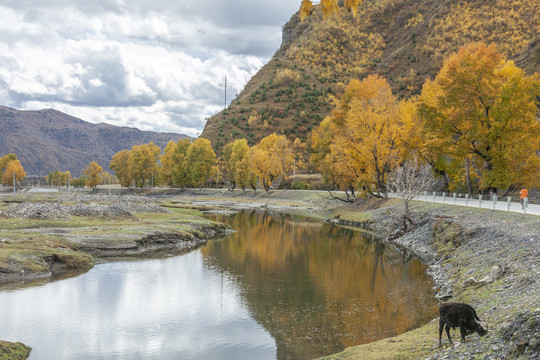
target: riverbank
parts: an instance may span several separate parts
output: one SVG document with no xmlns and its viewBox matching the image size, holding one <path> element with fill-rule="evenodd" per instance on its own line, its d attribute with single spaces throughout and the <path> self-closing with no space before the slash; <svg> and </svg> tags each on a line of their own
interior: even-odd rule
<svg viewBox="0 0 540 360">
<path fill-rule="evenodd" d="M 482 359 L 537 359 L 540 351 L 540 288 L 539 284 L 540 266 L 540 221 L 538 217 L 447 205 L 413 202 L 411 207 L 416 225 L 415 230 L 394 240 L 399 248 L 418 256 L 428 263 L 437 288 L 437 296 L 446 301 L 458 301 L 473 304 L 483 321 L 488 320 L 489 334 L 481 339 L 475 334 L 467 336 L 467 343 L 449 347 L 447 340 L 443 339 L 444 348 L 438 348 L 438 321 L 393 338 L 351 348 L 328 358 L 335 359 L 399 359 L 412 358 L 441 359 L 467 358 Z M 326 192 L 287 191 L 257 192 L 249 192 L 205 189 L 184 191 L 144 193 L 152 197 L 132 196 L 140 202 L 160 204 L 179 214 L 199 214 L 196 210 L 215 208 L 225 211 L 238 208 L 256 208 L 274 210 L 288 210 L 342 224 L 361 227 L 383 234 L 392 235 L 399 224 L 400 200 L 362 200 L 349 204 L 333 199 Z M 165 215 L 155 213 L 147 217 L 142 213 L 134 216 L 140 227 L 156 217 L 155 227 L 165 218 L 174 221 Z M 97 223 L 84 225 L 84 217 L 81 224 L 80 242 L 93 237 Z M 459 344 L 459 331 L 452 331 L 453 339 Z M 78 235 L 75 226 L 66 238 Z M 126 202 L 132 195 L 123 195 L 119 201 Z M 126 219 L 112 219 L 117 226 Z M 92 195 L 96 199 L 104 195 Z M 3 206 L 14 206 L 13 202 Z M 102 225 L 104 218 L 98 218 Z"/>
<path fill-rule="evenodd" d="M 392 237 L 402 235 L 391 241 L 403 251 L 419 257 L 428 264 L 436 286 L 437 296 L 441 301 L 465 302 L 474 306 L 489 328 L 488 335 L 481 338 L 474 334 L 468 336 L 466 344 L 462 344 L 458 331 L 451 331 L 456 345 L 451 348 L 443 337 L 443 348 L 438 348 L 438 319 L 420 328 L 392 338 L 350 348 L 328 359 L 484 359 L 540 359 L 540 218 L 537 216 L 439 204 L 412 202 L 411 207 L 416 225 L 412 231 L 405 234 L 395 234 L 400 225 L 401 202 L 397 199 L 384 201 L 376 199 L 359 200 L 352 204 L 337 201 L 324 192 L 273 191 L 268 194 L 260 194 L 217 191 L 210 190 L 200 194 L 193 192 L 180 195 L 182 201 L 213 205 L 230 206 L 230 202 L 237 203 L 252 202 L 256 204 L 262 203 L 268 208 L 288 207 L 307 214 L 311 213 L 318 217 L 326 217 L 328 221 L 350 226 L 356 226 Z"/>
</svg>

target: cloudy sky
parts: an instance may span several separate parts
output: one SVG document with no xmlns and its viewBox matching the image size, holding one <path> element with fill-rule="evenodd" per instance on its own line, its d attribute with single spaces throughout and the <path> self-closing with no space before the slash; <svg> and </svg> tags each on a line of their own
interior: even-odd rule
<svg viewBox="0 0 540 360">
<path fill-rule="evenodd" d="M 0 0 L 0 105 L 26 110 L 54 108 L 93 123 L 103 122 L 147 130 L 184 133 L 194 137 L 203 130 L 205 119 L 222 110 L 224 103 L 224 79 L 227 75 L 227 97 L 229 103 L 263 64 L 268 61 L 281 44 L 281 28 L 300 6 L 301 0 L 177 0 Z"/>
</svg>

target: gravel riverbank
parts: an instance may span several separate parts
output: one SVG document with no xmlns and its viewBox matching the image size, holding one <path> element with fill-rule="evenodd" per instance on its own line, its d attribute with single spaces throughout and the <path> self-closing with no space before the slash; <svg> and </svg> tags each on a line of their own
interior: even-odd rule
<svg viewBox="0 0 540 360">
<path fill-rule="evenodd" d="M 429 264 L 431 274 L 437 287 L 437 297 L 442 301 L 466 302 L 474 306 L 480 317 L 489 327 L 488 335 L 480 339 L 476 334 L 468 335 L 466 344 L 462 344 L 458 331 L 451 332 L 457 345 L 450 347 L 443 334 L 443 348 L 437 348 L 438 336 L 438 322 L 428 325 L 432 328 L 431 349 L 418 358 L 438 359 L 540 359 L 540 217 L 502 212 L 415 202 L 412 207 L 417 226 L 414 230 L 394 239 L 395 243 L 413 253 Z M 395 201 L 391 204 L 369 211 L 355 224 L 391 236 L 397 226 L 396 215 L 401 212 L 401 204 Z M 338 213 L 339 221 L 354 223 L 354 216 L 342 209 Z M 363 358 L 356 355 L 336 358 Z M 341 220 L 343 211 L 347 220 Z"/>
</svg>

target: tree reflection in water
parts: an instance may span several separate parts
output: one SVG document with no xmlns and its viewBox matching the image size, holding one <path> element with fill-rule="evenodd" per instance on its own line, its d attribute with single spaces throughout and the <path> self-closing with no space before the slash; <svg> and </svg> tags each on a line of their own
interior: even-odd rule
<svg viewBox="0 0 540 360">
<path fill-rule="evenodd" d="M 426 323 L 437 316 L 437 305 L 432 288 L 433 283 L 426 273 L 426 266 L 416 259 L 405 256 L 392 246 L 387 246 L 373 235 L 289 214 L 251 211 L 229 216 L 213 216 L 212 219 L 229 223 L 237 232 L 222 240 L 211 241 L 202 250 L 206 262 L 225 271 L 235 277 L 253 317 L 270 332 L 276 340 L 278 359 L 301 359 L 314 358 L 339 351 L 347 347 L 397 335 Z"/>
</svg>

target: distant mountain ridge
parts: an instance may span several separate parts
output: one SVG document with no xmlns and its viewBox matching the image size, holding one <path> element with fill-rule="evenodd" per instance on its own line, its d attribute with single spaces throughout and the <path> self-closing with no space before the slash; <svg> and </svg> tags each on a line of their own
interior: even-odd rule
<svg viewBox="0 0 540 360">
<path fill-rule="evenodd" d="M 73 176 L 77 177 L 81 175 L 83 170 L 91 161 L 95 161 L 106 170 L 114 154 L 125 149 L 130 149 L 135 145 L 153 142 L 163 149 L 170 140 L 176 141 L 190 136 L 172 133 L 161 133 L 126 127 L 120 127 L 102 123 L 98 124 L 93 124 L 53 109 L 48 109 L 33 111 L 21 111 L 0 105 L 0 156 L 12 153 L 16 154 L 28 175 L 45 175 L 52 171 L 70 171 Z"/>
</svg>

